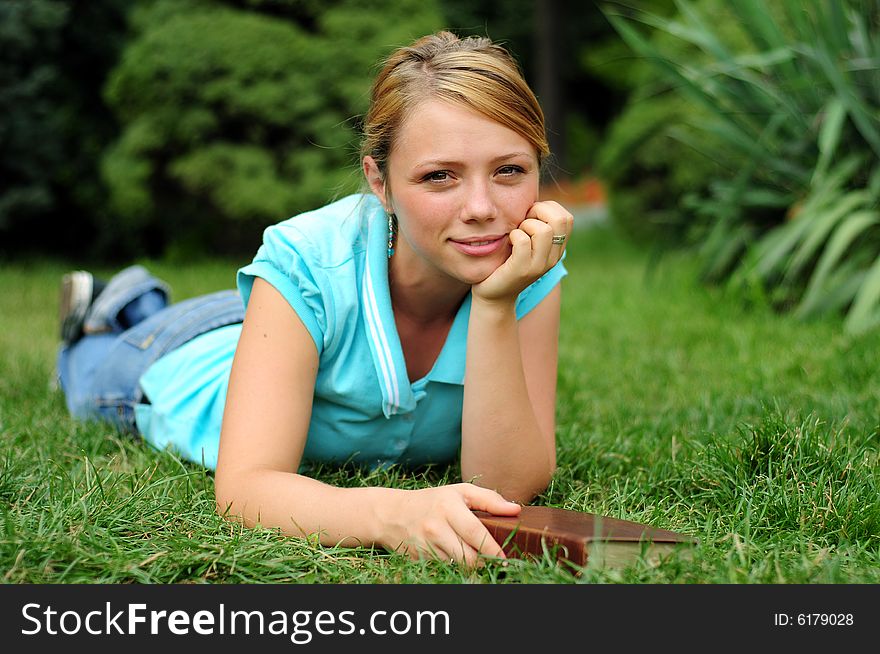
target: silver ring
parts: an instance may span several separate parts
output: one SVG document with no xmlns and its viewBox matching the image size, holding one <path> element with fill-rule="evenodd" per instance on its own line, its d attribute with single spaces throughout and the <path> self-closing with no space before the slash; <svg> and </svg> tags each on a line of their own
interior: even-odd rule
<svg viewBox="0 0 880 654">
<path fill-rule="evenodd" d="M 552 236 L 552 241 L 551 239 L 552 244 L 557 245 L 562 245 L 566 241 L 567 235 L 565 234 L 558 234 Z"/>
</svg>

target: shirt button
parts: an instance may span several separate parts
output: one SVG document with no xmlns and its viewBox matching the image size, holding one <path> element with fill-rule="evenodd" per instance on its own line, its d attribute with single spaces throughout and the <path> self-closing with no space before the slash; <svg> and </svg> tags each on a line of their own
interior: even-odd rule
<svg viewBox="0 0 880 654">
<path fill-rule="evenodd" d="M 396 439 L 394 442 L 394 448 L 399 451 L 401 451 L 405 449 L 407 445 L 407 441 L 404 439 Z"/>
</svg>

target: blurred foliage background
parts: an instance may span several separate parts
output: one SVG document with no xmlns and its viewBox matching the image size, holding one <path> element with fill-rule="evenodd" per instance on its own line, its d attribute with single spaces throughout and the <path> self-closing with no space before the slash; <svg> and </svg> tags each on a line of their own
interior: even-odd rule
<svg viewBox="0 0 880 654">
<path fill-rule="evenodd" d="M 570 0 L 493 2 L 484 0 L 190 0 L 8 0 L 0 6 L 0 251 L 6 257 L 34 251 L 122 261 L 138 256 L 190 255 L 202 252 L 252 255 L 265 226 L 359 188 L 359 117 L 366 109 L 370 82 L 382 58 L 395 47 L 444 27 L 463 35 L 485 34 L 509 46 L 545 105 L 555 157 L 552 178 L 575 178 L 589 170 L 602 133 L 623 102 L 627 91 L 610 76 L 591 70 L 588 54 L 592 44 L 621 43 L 598 5 Z"/>
<path fill-rule="evenodd" d="M 0 4 L 0 258 L 50 254 L 116 263 L 140 256 L 180 258 L 214 253 L 251 256 L 265 226 L 359 188 L 358 125 L 377 63 L 395 47 L 436 29 L 488 36 L 511 47 L 545 109 L 554 157 L 547 179 L 567 188 L 598 178 L 606 192 L 608 214 L 614 225 L 644 247 L 695 248 L 706 281 L 725 284 L 746 301 L 767 303 L 805 318 L 840 313 L 853 332 L 880 325 L 880 0 L 648 0 L 627 2 L 432 0 L 7 0 Z"/>
</svg>

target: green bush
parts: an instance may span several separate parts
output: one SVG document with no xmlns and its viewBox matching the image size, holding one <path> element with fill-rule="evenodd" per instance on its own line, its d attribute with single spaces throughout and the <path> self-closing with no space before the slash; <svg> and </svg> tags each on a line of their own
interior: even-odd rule
<svg viewBox="0 0 880 654">
<path fill-rule="evenodd" d="M 714 138 L 704 133 L 697 134 L 699 123 L 705 118 L 705 110 L 690 98 L 679 93 L 677 85 L 662 77 L 658 77 L 649 57 L 643 56 L 619 39 L 585 55 L 584 65 L 629 90 L 627 102 L 608 128 L 596 159 L 596 170 L 607 186 L 610 217 L 623 231 L 639 243 L 687 241 L 694 228 L 694 212 L 688 201 L 695 195 L 707 191 L 711 183 L 723 171 L 711 155 Z M 681 61 L 706 60 L 706 55 L 697 47 L 659 29 L 645 36 L 654 47 Z M 721 0 L 700 0 L 700 6 L 719 16 L 717 22 L 728 40 L 743 43 L 745 37 Z M 676 17 L 676 6 L 671 2 L 656 3 L 655 11 Z M 618 10 L 605 7 L 605 13 L 612 22 L 619 18 Z"/>
<path fill-rule="evenodd" d="M 701 153 L 673 136 L 694 131 L 688 121 L 698 114 L 699 109 L 673 94 L 667 93 L 654 97 L 641 99 L 633 98 L 607 131 L 604 143 L 597 156 L 597 172 L 607 185 L 609 215 L 624 232 L 639 243 L 649 243 L 659 239 L 675 241 L 685 238 L 688 225 L 688 214 L 684 199 L 697 189 L 705 188 L 719 168 Z"/>
<path fill-rule="evenodd" d="M 675 94 L 702 109 L 693 135 L 679 135 L 696 148 L 704 149 L 723 171 L 688 196 L 685 206 L 692 211 L 695 236 L 699 239 L 707 279 L 729 279 L 735 288 L 807 317 L 847 309 L 846 327 L 858 332 L 880 324 L 880 53 L 880 5 L 873 1 L 843 0 L 834 3 L 781 1 L 770 5 L 753 0 L 731 0 L 727 5 L 746 41 L 731 39 L 710 4 L 678 1 L 679 15 L 671 20 L 640 11 L 635 21 L 685 43 L 685 50 L 667 50 L 643 35 L 622 15 L 609 16 L 630 47 L 650 61 Z M 694 48 L 703 54 L 699 57 L 681 55 Z"/>
<path fill-rule="evenodd" d="M 121 137 L 103 156 L 102 170 L 119 223 L 118 233 L 128 235 L 131 249 L 151 243 L 156 250 L 170 244 L 234 252 L 253 251 L 263 227 L 358 188 L 356 116 L 364 112 L 374 64 L 392 48 L 441 25 L 433 4 L 403 0 L 368 3 L 356 0 L 340 0 L 313 6 L 290 2 L 245 3 L 268 10 L 266 14 L 205 2 L 159 2 L 148 5 L 134 19 L 141 32 L 127 47 L 105 90 L 105 98 L 124 127 Z M 402 18 L 389 22 L 391 12 Z"/>
</svg>

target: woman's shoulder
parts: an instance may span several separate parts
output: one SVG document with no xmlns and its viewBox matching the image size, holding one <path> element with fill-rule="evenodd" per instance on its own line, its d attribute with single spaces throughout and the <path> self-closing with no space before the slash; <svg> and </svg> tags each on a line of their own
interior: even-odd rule
<svg viewBox="0 0 880 654">
<path fill-rule="evenodd" d="M 345 197 L 315 210 L 300 214 L 267 228 L 263 236 L 263 242 L 252 262 L 238 270 L 237 284 L 243 300 L 247 307 L 255 278 L 262 278 L 276 288 L 301 317 L 312 335 L 320 353 L 329 335 L 334 333 L 343 316 L 358 303 L 357 292 L 361 285 L 351 282 L 356 279 L 366 257 L 368 228 L 376 220 L 382 220 L 381 204 L 372 196 L 358 194 Z"/>
<path fill-rule="evenodd" d="M 260 254 L 273 258 L 293 254 L 313 265 L 323 267 L 333 267 L 341 265 L 365 251 L 367 239 L 367 227 L 376 214 L 377 210 L 381 213 L 381 204 L 370 194 L 353 194 L 337 200 L 317 209 L 296 215 L 265 229 Z"/>
</svg>

